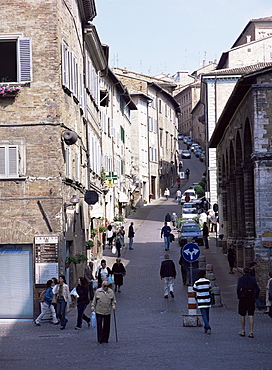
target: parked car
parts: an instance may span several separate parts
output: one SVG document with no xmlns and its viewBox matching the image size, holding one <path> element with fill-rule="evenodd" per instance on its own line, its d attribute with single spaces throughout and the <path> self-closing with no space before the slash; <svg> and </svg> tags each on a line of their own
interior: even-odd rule
<svg viewBox="0 0 272 370">
<path fill-rule="evenodd" d="M 185 203 L 186 201 L 186 195 L 190 196 L 189 197 L 189 200 L 190 202 L 196 199 L 197 199 L 197 197 L 195 191 L 193 189 L 189 189 L 185 191 L 182 195 L 181 199 L 181 203 Z"/>
<path fill-rule="evenodd" d="M 185 219 L 189 219 L 192 220 L 196 217 L 198 217 L 198 213 L 197 209 L 193 208 L 189 208 L 191 209 L 183 209 L 182 211 L 181 218 Z"/>
<path fill-rule="evenodd" d="M 187 140 L 191 140 L 190 136 L 185 136 L 183 137 L 183 141 L 186 145 L 187 144 Z"/>
<path fill-rule="evenodd" d="M 198 226 L 196 222 L 192 221 L 188 221 L 190 222 L 181 222 L 180 228 L 178 232 L 179 234 L 178 238 L 180 246 L 182 247 L 186 244 L 190 242 L 192 242 L 198 244 L 199 246 L 203 246 L 203 238 L 200 227 Z"/>
<path fill-rule="evenodd" d="M 202 150 L 201 149 L 197 149 L 194 153 L 196 157 L 199 157 L 202 152 Z"/>
<path fill-rule="evenodd" d="M 206 161 L 205 160 L 205 156 L 202 152 L 199 156 L 199 160 L 202 162 Z"/>
<path fill-rule="evenodd" d="M 189 150 L 184 149 L 182 152 L 182 158 L 190 159 L 191 158 L 191 154 Z"/>
<path fill-rule="evenodd" d="M 184 136 L 183 135 L 179 133 L 177 137 L 178 139 L 179 140 L 183 140 Z"/>
<path fill-rule="evenodd" d="M 192 152 L 196 149 L 195 148 L 199 147 L 200 146 L 196 143 L 192 143 L 191 146 L 191 148 L 190 148 Z"/>
<path fill-rule="evenodd" d="M 190 202 L 185 202 L 184 204 L 183 202 L 182 210 L 186 209 L 186 210 L 190 209 L 192 210 L 196 210 L 197 208 L 196 203 Z"/>
</svg>

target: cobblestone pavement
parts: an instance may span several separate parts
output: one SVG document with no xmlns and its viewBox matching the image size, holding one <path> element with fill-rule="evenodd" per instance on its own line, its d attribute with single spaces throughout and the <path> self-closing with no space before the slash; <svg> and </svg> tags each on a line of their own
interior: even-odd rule
<svg viewBox="0 0 272 370">
<path fill-rule="evenodd" d="M 160 230 L 167 212 L 180 214 L 180 207 L 171 196 L 168 201 L 161 199 L 136 211 L 127 221 L 126 232 L 130 222 L 134 222 L 136 233 L 134 240 L 134 250 L 123 249 L 121 257 L 127 271 L 121 293 L 117 293 L 117 309 L 116 313 L 117 331 L 117 343 L 113 317 L 112 316 L 110 342 L 101 345 L 96 342 L 96 330 L 88 329 L 86 324 L 80 331 L 74 330 L 76 323 L 76 309 L 72 310 L 68 315 L 69 321 L 65 330 L 60 331 L 59 327 L 45 322 L 40 328 L 29 322 L 0 323 L 0 369 L 40 369 L 89 369 L 96 370 L 114 368 L 137 370 L 154 369 L 158 370 L 173 369 L 195 370 L 226 369 L 239 370 L 248 369 L 272 369 L 271 361 L 272 355 L 271 337 L 272 319 L 257 310 L 255 317 L 255 338 L 239 337 L 240 325 L 236 309 L 237 303 L 235 289 L 238 275 L 229 275 L 227 260 L 215 243 L 213 233 L 210 239 L 210 250 L 200 250 L 206 257 L 206 263 L 213 264 L 217 284 L 220 288 L 223 307 L 212 307 L 210 315 L 211 335 L 204 334 L 202 327 L 183 327 L 183 314 L 187 314 L 187 287 L 182 284 L 179 262 L 180 248 L 176 239 L 171 245 L 169 253 L 175 264 L 178 273 L 174 288 L 175 298 L 163 299 L 163 284 L 159 276 L 159 268 L 165 253 L 163 239 L 160 238 Z M 103 253 L 109 267 L 111 267 L 116 258 L 107 247 Z M 182 190 L 189 186 L 184 182 Z M 90 313 L 89 305 L 86 312 Z"/>
</svg>

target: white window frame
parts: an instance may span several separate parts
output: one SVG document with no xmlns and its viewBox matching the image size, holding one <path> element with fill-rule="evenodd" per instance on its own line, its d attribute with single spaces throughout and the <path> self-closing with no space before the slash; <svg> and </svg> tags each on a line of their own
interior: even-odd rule
<svg viewBox="0 0 272 370">
<path fill-rule="evenodd" d="M 24 38 L 18 35 L 10 34 L 0 34 L 0 40 L 9 41 L 16 41 L 17 60 L 16 58 L 17 72 L 17 81 L 9 81 L 8 84 L 21 83 L 27 83 L 32 82 L 32 38 Z"/>
<path fill-rule="evenodd" d="M 15 178 L 19 177 L 19 150 L 18 145 L 0 145 L 0 178 Z"/>
</svg>

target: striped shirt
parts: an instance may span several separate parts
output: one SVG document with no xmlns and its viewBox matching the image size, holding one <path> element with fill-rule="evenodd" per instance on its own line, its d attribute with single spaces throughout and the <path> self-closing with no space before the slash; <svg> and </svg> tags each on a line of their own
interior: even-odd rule
<svg viewBox="0 0 272 370">
<path fill-rule="evenodd" d="M 196 299 L 198 304 L 198 308 L 207 308 L 211 307 L 211 299 L 210 294 L 211 288 L 211 284 L 209 280 L 205 278 L 201 278 L 195 282 L 193 288 L 193 289 L 196 293 Z"/>
</svg>

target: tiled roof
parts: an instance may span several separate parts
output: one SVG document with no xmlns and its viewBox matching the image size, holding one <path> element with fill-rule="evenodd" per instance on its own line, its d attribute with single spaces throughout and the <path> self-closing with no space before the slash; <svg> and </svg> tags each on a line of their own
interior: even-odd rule
<svg viewBox="0 0 272 370">
<path fill-rule="evenodd" d="M 208 73 L 203 74 L 203 76 L 222 75 L 231 75 L 235 74 L 242 75 L 260 70 L 267 67 L 271 67 L 272 66 L 272 62 L 262 62 L 264 63 L 259 63 L 252 65 L 243 66 L 239 67 L 222 69 L 212 71 Z"/>
<path fill-rule="evenodd" d="M 272 16 L 267 17 L 254 19 L 251 19 L 251 22 L 255 22 L 268 21 L 272 21 Z"/>
</svg>

